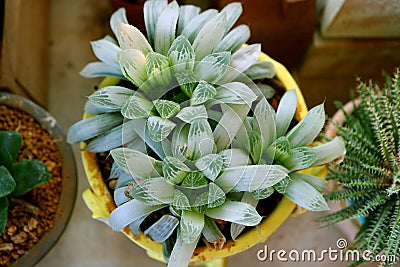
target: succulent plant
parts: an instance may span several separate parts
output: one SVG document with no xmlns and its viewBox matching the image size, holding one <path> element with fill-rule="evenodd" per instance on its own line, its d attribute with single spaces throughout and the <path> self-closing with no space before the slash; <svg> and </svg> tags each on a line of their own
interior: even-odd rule
<svg viewBox="0 0 400 267">
<path fill-rule="evenodd" d="M 298 101 L 296 91 L 290 90 L 282 96 L 276 112 L 266 100 L 276 93 L 266 84 L 257 81 L 275 77 L 275 68 L 270 61 L 258 61 L 261 51 L 260 44 L 244 46 L 250 35 L 248 27 L 241 25 L 229 31 L 242 12 L 240 3 L 229 4 L 220 12 L 209 10 L 200 13 L 199 8 L 188 5 L 179 7 L 175 1 L 168 4 L 166 0 L 149 0 L 143 5 L 148 39 L 133 26 L 127 24 L 123 8 L 115 12 L 111 18 L 111 26 L 119 42 L 107 37 L 92 44 L 95 54 L 102 62 L 89 63 L 80 74 L 89 77 L 112 76 L 129 81 L 117 86 L 107 86 L 93 93 L 85 106 L 86 112 L 95 115 L 74 124 L 69 130 L 68 139 L 71 143 L 87 141 L 86 149 L 90 152 L 110 151 L 114 161 L 109 179 L 117 179 L 114 196 L 117 207 L 110 215 L 110 226 L 118 232 L 128 225 L 133 234 L 139 234 L 143 223 L 151 213 L 158 219 L 143 231 L 155 241 L 163 243 L 164 256 L 171 266 L 187 266 L 201 236 L 217 249 L 222 248 L 226 240 L 215 220 L 230 221 L 231 238 L 236 239 L 246 226 L 256 226 L 263 219 L 256 209 L 257 203 L 277 191 L 304 208 L 317 211 L 328 209 L 321 193 L 325 187 L 325 180 L 297 172 L 310 167 L 328 163 L 344 153 L 344 146 L 340 137 L 320 146 L 310 147 L 326 122 L 323 104 L 313 108 L 300 122 L 293 126 Z"/>
<path fill-rule="evenodd" d="M 50 179 L 50 174 L 46 166 L 38 160 L 27 159 L 15 162 L 19 153 L 22 142 L 22 138 L 20 134 L 14 131 L 0 131 L 0 234 L 4 230 L 6 225 L 9 202 L 8 197 L 18 197 L 28 192 L 35 187 L 46 182 Z"/>
<path fill-rule="evenodd" d="M 400 123 L 400 73 L 398 69 L 392 80 L 387 83 L 381 90 L 377 84 L 360 82 L 357 88 L 361 101 L 358 105 L 354 104 L 354 111 L 350 114 L 346 113 L 340 104 L 338 105 L 345 114 L 345 125 L 337 125 L 338 135 L 343 137 L 347 150 L 343 162 L 331 169 L 327 178 L 336 182 L 340 185 L 340 189 L 327 195 L 326 198 L 331 201 L 347 201 L 348 206 L 335 213 L 330 214 L 321 218 L 322 222 L 329 225 L 348 219 L 364 216 L 366 220 L 362 225 L 357 235 L 353 249 L 362 250 L 369 250 L 373 256 L 383 252 L 387 259 L 400 258 L 400 225 L 399 196 L 400 186 L 399 179 L 400 157 L 400 139 L 399 135 Z M 395 261 L 386 261 L 386 265 L 394 265 Z"/>
</svg>

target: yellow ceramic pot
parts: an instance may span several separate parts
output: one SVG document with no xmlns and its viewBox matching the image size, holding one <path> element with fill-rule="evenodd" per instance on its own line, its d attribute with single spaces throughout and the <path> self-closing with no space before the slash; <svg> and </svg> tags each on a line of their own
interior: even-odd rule
<svg viewBox="0 0 400 267">
<path fill-rule="evenodd" d="M 229 240 L 221 250 L 215 250 L 204 247 L 200 247 L 196 249 L 192 258 L 191 263 L 204 262 L 208 266 L 224 266 L 226 257 L 239 253 L 267 240 L 273 232 L 277 230 L 282 224 L 296 208 L 296 204 L 284 197 L 278 204 L 274 210 L 267 218 L 263 219 L 262 223 L 245 233 L 239 236 L 236 241 Z M 99 220 L 108 221 L 109 215 L 116 207 L 112 197 L 101 175 L 96 159 L 95 155 L 85 150 L 85 145 L 82 143 L 82 158 L 86 174 L 90 184 L 90 188 L 83 193 L 84 200 L 93 213 L 92 217 Z M 300 120 L 307 114 L 307 108 L 302 94 L 293 78 L 284 66 L 263 53 L 258 60 L 265 61 L 270 61 L 276 67 L 276 76 L 287 90 L 295 89 L 298 97 L 298 104 L 296 114 L 296 119 Z M 135 243 L 145 249 L 150 257 L 163 261 L 162 252 L 162 244 L 153 241 L 145 235 L 135 236 L 131 233 L 128 227 L 123 229 L 123 233 Z M 112 78 L 106 78 L 99 87 L 114 85 L 120 80 Z M 319 167 L 312 170 L 307 170 L 308 173 L 312 172 L 320 176 L 325 173 L 324 168 Z"/>
</svg>

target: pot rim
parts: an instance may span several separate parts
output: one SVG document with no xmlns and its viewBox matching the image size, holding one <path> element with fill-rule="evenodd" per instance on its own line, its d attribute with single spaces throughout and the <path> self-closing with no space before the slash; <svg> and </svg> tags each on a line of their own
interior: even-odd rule
<svg viewBox="0 0 400 267">
<path fill-rule="evenodd" d="M 61 127 L 56 120 L 50 113 L 40 106 L 27 98 L 12 93 L 0 91 L 0 103 L 12 107 L 17 108 L 31 115 L 40 123 L 43 128 L 47 130 L 52 137 L 57 140 L 56 144 L 62 156 L 62 185 L 61 194 L 55 217 L 53 228 L 46 232 L 42 237 L 35 245 L 16 261 L 12 263 L 9 267 L 26 266 L 33 266 L 37 263 L 52 249 L 63 233 L 72 215 L 76 199 L 77 191 L 77 173 L 75 159 L 73 152 L 70 146 L 66 141 L 66 137 Z"/>
</svg>

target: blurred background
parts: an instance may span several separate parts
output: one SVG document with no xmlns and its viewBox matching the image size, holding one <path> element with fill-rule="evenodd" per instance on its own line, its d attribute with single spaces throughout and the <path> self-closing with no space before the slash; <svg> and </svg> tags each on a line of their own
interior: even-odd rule
<svg viewBox="0 0 400 267">
<path fill-rule="evenodd" d="M 383 81 L 382 71 L 392 74 L 395 68 L 400 65 L 400 0 L 242 0 L 244 11 L 239 23 L 247 24 L 253 33 L 249 43 L 262 43 L 262 50 L 285 65 L 292 73 L 299 85 L 309 106 L 324 102 L 329 116 L 335 112 L 334 100 L 347 101 L 358 77 L 364 80 Z M 79 76 L 79 71 L 89 62 L 96 60 L 88 43 L 111 33 L 109 26 L 109 17 L 116 8 L 127 4 L 129 21 L 139 28 L 143 27 L 142 5 L 144 1 L 110 0 L 0 0 L 1 32 L 0 87 L 29 97 L 47 108 L 60 123 L 65 131 L 82 116 L 83 104 L 99 82 L 99 79 L 85 79 Z M 79 173 L 79 191 L 74 213 L 66 231 L 57 244 L 37 266 L 41 267 L 60 266 L 100 267 L 117 266 L 165 266 L 148 258 L 145 252 L 122 235 L 114 232 L 102 223 L 91 219 L 91 214 L 82 201 L 81 194 L 88 186 L 80 160 L 79 147 L 74 147 Z M 311 212 L 301 215 L 290 218 L 267 242 L 229 259 L 229 266 L 280 266 L 284 265 L 303 266 L 348 266 L 347 262 L 308 262 L 304 263 L 264 262 L 257 260 L 257 252 L 267 245 L 269 249 L 301 250 L 310 249 L 321 251 L 330 247 L 337 250 L 336 241 L 347 236 L 337 227 L 320 229 L 316 219 L 319 215 Z M 179 4 L 193 4 L 206 8 L 221 8 L 231 1 L 193 0 L 180 0 Z"/>
</svg>

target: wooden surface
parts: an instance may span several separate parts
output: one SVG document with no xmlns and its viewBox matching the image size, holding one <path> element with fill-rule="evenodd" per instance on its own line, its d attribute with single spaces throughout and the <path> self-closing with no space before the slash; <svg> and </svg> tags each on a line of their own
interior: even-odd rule
<svg viewBox="0 0 400 267">
<path fill-rule="evenodd" d="M 48 51 L 48 17 L 49 7 L 48 0 L 3 0 L 5 3 L 4 26 L 1 49 L 2 49 L 1 62 L 0 87 L 5 89 L 32 99 L 43 106 L 47 106 L 47 93 Z"/>
</svg>

